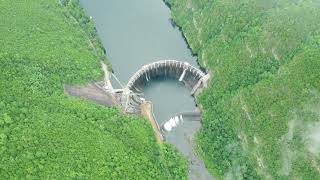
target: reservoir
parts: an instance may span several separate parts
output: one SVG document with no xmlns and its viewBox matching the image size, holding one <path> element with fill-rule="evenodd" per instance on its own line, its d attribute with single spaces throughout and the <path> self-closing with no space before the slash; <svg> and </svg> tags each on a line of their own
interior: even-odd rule
<svg viewBox="0 0 320 180">
<path fill-rule="evenodd" d="M 196 57 L 193 56 L 186 43 L 179 29 L 174 27 L 171 22 L 170 9 L 166 6 L 162 0 L 80 0 L 81 4 L 89 16 L 93 18 L 100 38 L 106 50 L 107 55 L 116 76 L 122 84 L 126 84 L 131 76 L 144 65 L 161 60 L 170 59 L 174 60 L 185 61 L 194 66 L 197 67 Z M 190 90 L 177 80 L 165 79 L 150 82 L 143 90 L 144 95 L 146 100 L 152 101 L 154 105 L 154 110 L 155 117 L 159 125 L 169 120 L 173 114 L 181 112 L 196 111 L 196 105 L 193 98 L 190 94 Z M 196 145 L 194 141 L 194 136 L 202 124 L 198 121 L 186 120 L 170 132 L 166 134 L 166 140 L 170 143 L 174 144 L 177 148 L 189 161 L 190 166 L 189 175 L 190 179 L 212 179 L 202 161 L 196 155 L 194 148 Z M 114 79 L 112 83 L 115 88 L 120 87 Z"/>
</svg>

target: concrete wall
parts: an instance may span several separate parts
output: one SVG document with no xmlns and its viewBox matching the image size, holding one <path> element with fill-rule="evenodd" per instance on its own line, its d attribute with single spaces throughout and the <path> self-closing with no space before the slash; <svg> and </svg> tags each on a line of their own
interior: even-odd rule
<svg viewBox="0 0 320 180">
<path fill-rule="evenodd" d="M 170 78 L 179 80 L 179 79 L 185 70 L 185 76 L 184 74 L 183 82 L 185 83 L 186 87 L 192 90 L 193 88 L 205 74 L 200 70 L 194 67 L 187 63 L 179 61 L 171 60 L 162 60 L 164 61 L 160 61 L 146 65 L 144 66 L 131 77 L 127 85 L 128 88 L 133 91 L 141 91 L 148 81 L 151 81 L 155 79 L 163 79 Z"/>
<path fill-rule="evenodd" d="M 182 74 L 184 74 L 182 81 L 190 91 L 192 95 L 196 95 L 199 88 L 202 88 L 209 76 L 205 74 L 200 70 L 196 68 L 185 62 L 178 61 L 172 60 L 164 60 L 145 65 L 134 74 L 130 79 L 127 84 L 127 85 L 117 97 L 117 98 L 121 105 L 127 113 L 137 114 L 141 114 L 141 108 L 140 106 L 143 102 L 143 98 L 140 94 L 141 94 L 146 84 L 153 80 L 158 79 L 166 79 L 170 78 L 178 80 L 181 78 Z"/>
</svg>

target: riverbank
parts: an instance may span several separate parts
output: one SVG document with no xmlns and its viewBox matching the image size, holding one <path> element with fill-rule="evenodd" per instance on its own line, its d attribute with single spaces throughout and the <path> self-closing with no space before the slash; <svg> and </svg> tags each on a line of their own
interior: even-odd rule
<svg viewBox="0 0 320 180">
<path fill-rule="evenodd" d="M 103 63 L 107 66 L 108 71 L 112 72 L 112 67 L 109 61 L 107 60 L 106 51 L 98 35 L 97 30 L 93 21 L 92 22 L 92 17 L 88 17 L 81 6 L 80 5 L 78 0 L 59 0 L 60 4 L 65 8 L 64 15 L 69 18 L 73 20 L 75 23 L 79 25 L 79 26 L 87 36 L 85 37 L 87 38 L 90 45 L 91 50 L 93 51 L 101 62 L 102 66 L 102 68 L 104 68 Z"/>
<path fill-rule="evenodd" d="M 178 23 L 176 23 L 176 19 L 173 17 L 171 17 L 170 20 L 171 23 L 174 28 L 178 28 L 181 33 L 182 36 L 184 40 L 187 45 L 187 47 L 194 57 L 198 57 L 196 59 L 197 65 L 200 69 L 202 71 L 212 75 L 214 73 L 208 71 L 211 70 L 205 67 L 206 66 L 201 65 L 199 60 L 197 51 L 194 50 L 191 46 L 189 39 L 190 39 L 183 30 L 183 26 Z M 173 11 L 172 7 L 169 1 L 167 0 L 162 0 L 166 6 L 170 9 L 171 13 Z"/>
<path fill-rule="evenodd" d="M 145 101 L 141 106 L 141 112 L 142 116 L 146 117 L 149 121 L 152 126 L 156 139 L 157 139 L 157 143 L 160 144 L 165 140 L 161 132 L 160 127 L 157 122 L 154 116 L 153 111 L 153 106 L 152 102 L 149 101 Z"/>
</svg>

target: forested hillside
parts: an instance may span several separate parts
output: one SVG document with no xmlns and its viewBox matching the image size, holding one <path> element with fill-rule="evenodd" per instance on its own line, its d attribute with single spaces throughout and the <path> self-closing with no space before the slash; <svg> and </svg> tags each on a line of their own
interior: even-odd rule
<svg viewBox="0 0 320 180">
<path fill-rule="evenodd" d="M 90 19 L 84 16 L 76 1 L 40 0 L 21 1 L 4 0 L 0 2 L 0 179 L 128 179 L 186 179 L 186 161 L 179 156 L 171 146 L 156 144 L 152 129 L 146 120 L 135 117 L 128 117 L 120 114 L 116 108 L 109 108 L 64 95 L 63 84 L 84 84 L 103 76 L 100 67 L 100 60 L 106 61 L 99 41 L 96 37 L 93 24 Z"/>
<path fill-rule="evenodd" d="M 199 63 L 210 71 L 213 77 L 209 87 L 198 99 L 199 104 L 203 107 L 204 113 L 203 127 L 198 135 L 199 151 L 210 171 L 220 178 L 239 179 L 320 179 L 320 173 L 320 50 L 320 2 L 316 0 L 303 1 L 281 0 L 246 0 L 242 1 L 224 0 L 168 0 L 167 2 L 171 8 L 174 20 L 182 29 L 184 34 L 194 53 L 198 55 Z"/>
</svg>

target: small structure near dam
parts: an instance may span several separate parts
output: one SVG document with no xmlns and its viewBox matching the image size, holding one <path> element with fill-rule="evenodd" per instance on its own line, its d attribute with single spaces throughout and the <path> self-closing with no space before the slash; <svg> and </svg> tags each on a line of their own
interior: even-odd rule
<svg viewBox="0 0 320 180">
<path fill-rule="evenodd" d="M 190 89 L 190 93 L 194 96 L 198 94 L 202 88 L 206 86 L 209 79 L 210 75 L 205 73 L 186 62 L 184 62 L 173 60 L 162 60 L 149 64 L 145 65 L 134 74 L 129 80 L 126 86 L 122 89 L 113 89 L 111 90 L 116 96 L 120 104 L 126 113 L 133 114 L 140 114 L 141 112 L 140 106 L 145 100 L 143 96 L 143 87 L 148 83 L 155 79 L 172 78 L 184 83 L 186 87 Z"/>
</svg>

